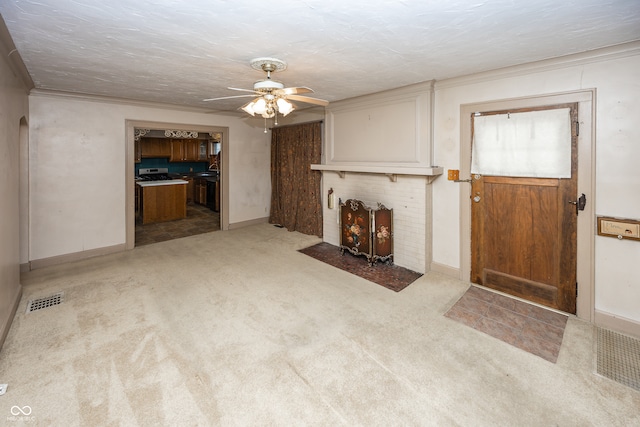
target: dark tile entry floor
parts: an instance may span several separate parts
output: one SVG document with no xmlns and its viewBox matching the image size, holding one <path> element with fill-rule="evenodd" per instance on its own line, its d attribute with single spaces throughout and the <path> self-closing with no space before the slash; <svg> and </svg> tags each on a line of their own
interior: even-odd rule
<svg viewBox="0 0 640 427">
<path fill-rule="evenodd" d="M 154 243 L 220 230 L 220 220 L 219 213 L 211 210 L 205 206 L 194 204 L 187 204 L 187 218 L 183 219 L 165 222 L 142 225 L 140 221 L 136 221 L 135 232 L 135 246 L 139 246 Z"/>
<path fill-rule="evenodd" d="M 471 286 L 467 291 L 444 316 L 471 327 L 551 362 L 556 363 L 562 341 L 565 327 L 568 316 L 511 298 L 499 294 L 476 286 Z"/>
<path fill-rule="evenodd" d="M 423 275 L 421 274 L 392 264 L 378 263 L 373 266 L 369 266 L 366 258 L 360 256 L 356 256 L 346 251 L 342 256 L 339 247 L 323 242 L 307 248 L 301 249 L 300 252 L 333 266 L 385 287 L 394 291 L 399 292 L 417 279 Z"/>
</svg>

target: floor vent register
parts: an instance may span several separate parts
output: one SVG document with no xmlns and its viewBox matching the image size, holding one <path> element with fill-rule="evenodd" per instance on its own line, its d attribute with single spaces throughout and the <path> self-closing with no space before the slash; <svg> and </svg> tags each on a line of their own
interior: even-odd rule
<svg viewBox="0 0 640 427">
<path fill-rule="evenodd" d="M 597 341 L 597 373 L 625 385 L 640 391 L 640 340 L 608 330 L 602 328 L 598 328 Z"/>
<path fill-rule="evenodd" d="M 29 313 L 46 308 L 58 305 L 62 303 L 64 299 L 64 293 L 60 292 L 53 295 L 46 297 L 30 300 L 28 303 L 26 312 Z"/>
</svg>

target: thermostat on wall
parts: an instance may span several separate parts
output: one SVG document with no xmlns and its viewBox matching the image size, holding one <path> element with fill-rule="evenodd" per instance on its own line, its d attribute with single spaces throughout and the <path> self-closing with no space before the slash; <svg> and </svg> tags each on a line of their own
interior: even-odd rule
<svg viewBox="0 0 640 427">
<path fill-rule="evenodd" d="M 620 239 L 640 240 L 640 221 L 636 220 L 605 217 L 598 217 L 598 235 L 613 237 Z"/>
</svg>

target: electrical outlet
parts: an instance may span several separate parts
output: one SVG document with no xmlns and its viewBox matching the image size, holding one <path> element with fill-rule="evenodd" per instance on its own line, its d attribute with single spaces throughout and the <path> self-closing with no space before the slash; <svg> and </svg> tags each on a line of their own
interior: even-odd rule
<svg viewBox="0 0 640 427">
<path fill-rule="evenodd" d="M 459 180 L 459 170 L 453 170 L 449 169 L 448 172 L 448 180 L 452 181 L 456 181 Z"/>
<path fill-rule="evenodd" d="M 0 384 L 0 395 L 1 395 L 5 394 L 8 386 L 8 384 Z"/>
</svg>

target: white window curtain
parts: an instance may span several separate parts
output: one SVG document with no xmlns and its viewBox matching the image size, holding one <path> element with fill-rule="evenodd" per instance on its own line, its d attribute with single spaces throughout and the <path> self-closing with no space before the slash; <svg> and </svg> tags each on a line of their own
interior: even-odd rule
<svg viewBox="0 0 640 427">
<path fill-rule="evenodd" d="M 571 178 L 571 124 L 569 108 L 480 116 L 474 117 L 474 138 L 472 148 L 472 161 L 471 170 L 472 174 L 523 177 L 550 178 Z"/>
</svg>

